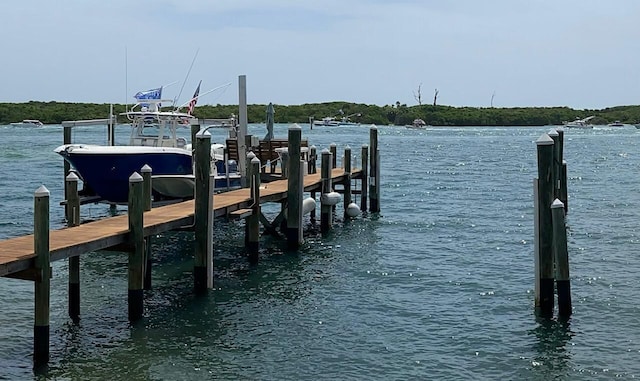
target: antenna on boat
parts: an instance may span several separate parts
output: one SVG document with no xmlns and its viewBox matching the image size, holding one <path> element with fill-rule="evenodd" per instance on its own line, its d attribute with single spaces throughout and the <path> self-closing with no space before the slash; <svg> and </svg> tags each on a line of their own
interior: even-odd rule
<svg viewBox="0 0 640 381">
<path fill-rule="evenodd" d="M 127 48 L 125 45 L 125 111 L 128 111 L 128 96 L 127 98 L 128 90 L 128 59 Z"/>
<path fill-rule="evenodd" d="M 181 95 L 192 68 L 194 64 L 196 59 L 199 52 L 199 48 L 198 48 L 194 56 L 191 64 L 188 71 L 186 76 L 179 93 L 175 99 L 174 100 L 174 104 L 175 104 Z"/>
</svg>

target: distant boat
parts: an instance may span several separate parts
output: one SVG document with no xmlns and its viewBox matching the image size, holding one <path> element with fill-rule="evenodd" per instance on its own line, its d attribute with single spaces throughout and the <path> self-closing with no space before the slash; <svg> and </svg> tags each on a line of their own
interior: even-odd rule
<svg viewBox="0 0 640 381">
<path fill-rule="evenodd" d="M 595 117 L 596 116 L 590 116 L 588 117 L 583 119 L 577 118 L 574 121 L 570 122 L 563 122 L 563 127 L 588 129 L 593 128 L 593 125 L 587 123 L 587 122 Z"/>
<path fill-rule="evenodd" d="M 612 123 L 608 124 L 609 127 L 624 127 L 624 124 L 619 121 L 615 121 Z"/>
<path fill-rule="evenodd" d="M 419 119 L 414 119 L 414 120 L 411 125 L 407 125 L 405 126 L 406 128 L 419 129 L 423 129 L 427 127 L 428 126 L 426 122 L 424 120 L 417 118 Z"/>
<path fill-rule="evenodd" d="M 313 123 L 314 126 L 331 126 L 352 125 L 359 125 L 360 123 L 352 121 L 351 117 L 355 116 L 360 117 L 363 115 L 360 113 L 355 113 L 345 116 L 344 116 L 339 119 L 335 117 L 326 117 L 319 120 L 314 120 Z M 340 115 L 344 115 L 341 109 Z"/>
<path fill-rule="evenodd" d="M 43 125 L 44 124 L 40 121 L 35 119 L 25 119 L 24 121 L 11 123 L 12 126 L 19 127 L 42 127 Z"/>
<path fill-rule="evenodd" d="M 326 117 L 319 120 L 314 120 L 313 123 L 314 126 L 338 126 L 342 123 L 334 117 Z"/>
</svg>

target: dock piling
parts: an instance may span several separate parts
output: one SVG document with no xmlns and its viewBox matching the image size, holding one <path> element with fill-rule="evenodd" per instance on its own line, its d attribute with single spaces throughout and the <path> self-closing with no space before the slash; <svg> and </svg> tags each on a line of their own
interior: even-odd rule
<svg viewBox="0 0 640 381">
<path fill-rule="evenodd" d="M 50 310 L 50 280 L 51 276 L 49 242 L 50 226 L 50 217 L 49 213 L 50 199 L 50 192 L 46 187 L 42 186 L 35 191 L 34 204 L 34 251 L 36 256 L 35 261 L 35 268 L 37 275 L 35 281 L 35 311 L 34 334 L 34 363 L 37 365 L 47 363 L 49 359 Z"/>
<path fill-rule="evenodd" d="M 321 154 L 321 232 L 324 233 L 328 232 L 332 226 L 332 206 L 322 201 L 325 195 L 332 192 L 331 167 L 331 154 L 328 149 L 324 149 Z"/>
<path fill-rule="evenodd" d="M 536 276 L 539 283 L 539 289 L 535 299 L 536 308 L 543 317 L 547 317 L 552 316 L 554 305 L 554 269 L 552 243 L 553 233 L 551 209 L 553 190 L 553 160 L 554 143 L 553 139 L 544 133 L 536 142 L 537 148 L 537 163 L 538 169 L 537 192 L 537 198 L 538 210 L 537 214 L 538 232 L 539 235 L 537 249 L 538 270 Z"/>
<path fill-rule="evenodd" d="M 145 164 L 141 169 L 141 174 L 143 178 L 143 189 L 144 211 L 150 211 L 152 207 L 152 168 L 148 165 Z M 144 290 L 150 290 L 152 287 L 152 266 L 151 249 L 152 237 L 150 236 L 145 237 L 144 270 Z"/>
<path fill-rule="evenodd" d="M 288 152 L 287 215 L 287 232 L 286 232 L 288 247 L 291 249 L 297 249 L 303 242 L 302 217 L 302 206 L 304 189 L 301 157 L 301 140 L 302 130 L 300 126 L 296 124 L 288 129 Z"/>
<path fill-rule="evenodd" d="M 336 143 L 331 143 L 329 147 L 329 150 L 332 156 L 331 165 L 331 167 L 332 169 L 337 168 L 337 147 Z"/>
<path fill-rule="evenodd" d="M 369 147 L 367 144 L 363 144 L 361 150 L 362 162 L 361 169 L 362 173 L 361 178 L 361 211 L 366 212 L 368 204 L 368 183 L 369 175 L 368 177 L 369 154 Z"/>
<path fill-rule="evenodd" d="M 71 256 L 68 262 L 69 266 L 68 283 L 68 313 L 73 322 L 76 323 L 79 321 L 80 309 L 80 256 Z M 65 185 L 65 198 L 67 202 L 65 210 L 67 213 L 66 218 L 68 227 L 78 226 L 80 223 L 80 201 L 78 193 L 78 184 L 79 178 L 75 173 L 71 172 L 66 178 Z"/>
<path fill-rule="evenodd" d="M 369 179 L 369 191 L 370 211 L 374 213 L 380 212 L 380 163 L 379 165 L 380 155 L 378 147 L 378 131 L 377 127 L 373 126 L 370 129 L 370 143 L 371 149 L 370 153 L 371 157 Z"/>
<path fill-rule="evenodd" d="M 564 206 L 560 200 L 556 199 L 551 206 L 553 233 L 553 249 L 555 256 L 555 272 L 556 286 L 558 297 L 558 316 L 565 318 L 570 316 L 572 312 L 572 306 L 570 288 L 569 261 L 567 243 L 567 237 Z"/>
<path fill-rule="evenodd" d="M 344 150 L 344 166 L 343 164 L 345 174 L 344 187 L 344 215 L 346 220 L 348 216 L 347 211 L 352 201 L 351 188 L 351 172 L 352 166 L 351 149 L 349 145 L 347 145 Z"/>
<path fill-rule="evenodd" d="M 252 167 L 250 172 L 251 176 L 251 180 L 252 212 L 250 216 L 246 218 L 247 251 L 248 251 L 250 261 L 255 262 L 258 260 L 259 252 L 260 224 L 260 215 L 261 211 L 260 202 L 260 167 L 261 163 L 259 159 L 254 155 L 250 162 Z"/>
<path fill-rule="evenodd" d="M 213 245 L 212 241 L 213 237 L 213 190 L 212 177 L 210 177 L 211 168 L 210 159 L 211 136 L 208 131 L 201 131 L 196 136 L 196 140 L 195 153 L 196 157 L 195 166 L 195 178 L 196 182 L 195 193 L 195 236 L 194 273 L 194 288 L 197 293 L 202 293 L 213 287 Z"/>
<path fill-rule="evenodd" d="M 143 315 L 144 257 L 145 248 L 143 215 L 144 211 L 143 186 L 143 177 L 135 171 L 129 179 L 128 213 L 129 235 L 129 239 L 132 249 L 129 253 L 128 268 L 128 315 L 131 322 L 139 320 Z"/>
</svg>

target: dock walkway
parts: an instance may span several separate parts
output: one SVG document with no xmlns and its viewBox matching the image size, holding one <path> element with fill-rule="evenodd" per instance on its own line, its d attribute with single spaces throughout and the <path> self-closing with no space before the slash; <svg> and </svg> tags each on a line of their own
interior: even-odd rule
<svg viewBox="0 0 640 381">
<path fill-rule="evenodd" d="M 129 231 L 128 224 L 128 216 L 125 214 L 79 225 L 79 226 L 50 231 L 50 260 L 55 261 L 127 243 Z M 164 232 L 194 225 L 194 200 L 182 202 L 158 207 L 144 213 L 144 236 L 151 236 Z M 35 268 L 34 234 L 0 241 L 0 276 L 4 277 Z M 214 195 L 214 217 L 226 217 L 232 212 L 249 207 L 251 203 L 250 189 L 244 188 Z M 260 203 L 271 202 L 280 202 L 287 198 L 287 179 L 265 183 L 260 190 Z M 304 192 L 319 191 L 321 186 L 321 175 L 317 173 L 304 176 Z M 345 171 L 339 167 L 331 170 L 331 176 L 334 183 L 339 183 L 345 180 Z M 362 175 L 362 170 L 355 170 L 351 172 L 352 179 Z"/>
</svg>

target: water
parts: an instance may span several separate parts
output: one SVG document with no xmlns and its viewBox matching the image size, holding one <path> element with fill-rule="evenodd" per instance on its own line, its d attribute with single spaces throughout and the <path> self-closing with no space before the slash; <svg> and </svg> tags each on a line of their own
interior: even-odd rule
<svg viewBox="0 0 640 381">
<path fill-rule="evenodd" d="M 569 322 L 537 320 L 533 312 L 533 225 L 532 180 L 536 175 L 536 139 L 550 128 L 433 128 L 422 131 L 382 125 L 378 131 L 382 165 L 381 213 L 346 223 L 339 218 L 333 231 L 323 238 L 316 229 L 306 229 L 304 245 L 298 253 L 287 252 L 283 241 L 263 236 L 260 264 L 250 266 L 243 255 L 242 223 L 218 223 L 215 234 L 216 289 L 204 298 L 192 295 L 192 234 L 166 233 L 154 240 L 154 288 L 145 297 L 145 319 L 132 327 L 127 320 L 126 254 L 102 251 L 81 257 L 82 320 L 76 327 L 66 315 L 67 262 L 53 263 L 51 314 L 51 359 L 48 369 L 34 375 L 32 367 L 33 287 L 30 282 L 1 278 L 0 287 L 3 310 L 0 316 L 0 379 L 116 379 L 186 380 L 197 379 L 296 380 L 513 379 L 625 379 L 640 376 L 640 261 L 637 223 L 640 217 L 640 197 L 637 191 L 640 131 L 633 128 L 603 128 L 565 131 L 565 153 L 569 176 L 569 247 L 574 314 Z M 24 129 L 0 126 L 0 194 L 0 239 L 32 232 L 33 191 L 43 183 L 51 190 L 52 228 L 62 227 L 62 160 L 51 151 L 63 140 L 61 126 Z M 340 155 L 347 143 L 359 160 L 361 144 L 369 142 L 368 127 L 314 128 L 303 126 L 303 137 L 321 149 L 335 141 Z M 104 130 L 92 127 L 76 131 L 74 141 L 105 143 Z M 86 205 L 81 212 L 83 220 L 109 215 L 108 205 Z M 287 125 L 275 125 L 275 136 L 286 137 Z M 250 126 L 250 131 L 261 137 L 267 132 L 263 126 Z M 223 140 L 223 130 L 211 130 L 214 140 Z"/>
</svg>

